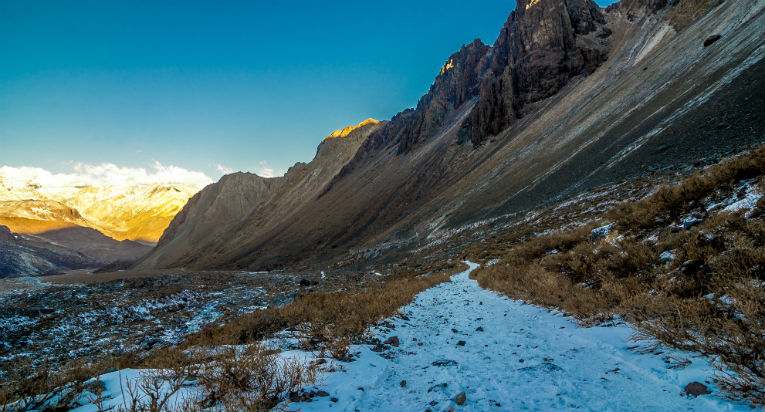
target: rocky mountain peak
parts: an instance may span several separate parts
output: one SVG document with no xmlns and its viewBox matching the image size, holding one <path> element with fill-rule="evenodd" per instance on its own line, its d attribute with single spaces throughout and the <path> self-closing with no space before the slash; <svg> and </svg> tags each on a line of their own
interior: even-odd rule
<svg viewBox="0 0 765 412">
<path fill-rule="evenodd" d="M 477 96 L 480 77 L 485 69 L 483 65 L 484 57 L 491 48 L 476 38 L 473 42 L 464 45 L 446 60 L 429 90 L 419 101 L 416 108 L 402 111 L 367 139 L 358 156 L 362 157 L 378 148 L 392 143 L 397 145 L 398 153 L 405 153 L 436 133 L 460 106 Z"/>
<path fill-rule="evenodd" d="M 362 127 L 369 125 L 374 125 L 379 123 L 379 121 L 372 118 L 369 118 L 354 126 L 348 126 L 342 129 L 338 129 L 333 132 L 324 139 L 346 137 L 352 132 Z"/>
<path fill-rule="evenodd" d="M 609 46 L 607 39 L 610 32 L 605 26 L 605 20 L 598 7 L 592 0 L 523 0 L 518 2 L 516 10 L 509 16 L 498 37 L 486 62 L 488 69 L 481 78 L 478 103 L 464 124 L 463 135 L 475 144 L 481 144 L 488 136 L 496 135 L 520 118 L 524 106 L 551 96 L 565 86 L 571 78 L 593 72 L 607 57 Z"/>
</svg>

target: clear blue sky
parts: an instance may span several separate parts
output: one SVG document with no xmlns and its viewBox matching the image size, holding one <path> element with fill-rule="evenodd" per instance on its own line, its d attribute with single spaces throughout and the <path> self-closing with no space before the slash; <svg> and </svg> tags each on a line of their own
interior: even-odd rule
<svg viewBox="0 0 765 412">
<path fill-rule="evenodd" d="M 148 167 L 156 162 L 204 172 L 217 179 L 216 164 L 239 170 L 257 171 L 264 160 L 271 169 L 286 169 L 296 161 L 310 161 L 321 138 L 333 130 L 368 118 L 387 119 L 404 108 L 414 106 L 449 55 L 476 37 L 491 45 L 515 4 L 511 0 L 386 1 L 371 3 L 360 1 L 206 2 L 186 1 L 64 1 L 0 0 L 0 165 L 41 167 L 55 172 L 67 170 L 66 162 L 114 163 L 120 166 Z"/>
</svg>

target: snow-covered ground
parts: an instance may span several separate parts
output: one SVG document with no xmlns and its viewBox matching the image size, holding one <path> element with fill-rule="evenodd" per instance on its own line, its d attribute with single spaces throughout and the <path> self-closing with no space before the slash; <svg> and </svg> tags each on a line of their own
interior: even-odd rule
<svg viewBox="0 0 765 412">
<path fill-rule="evenodd" d="M 718 390 L 708 382 L 714 371 L 705 359 L 695 354 L 664 349 L 642 352 L 630 338 L 634 329 L 625 324 L 585 328 L 558 313 L 510 299 L 479 287 L 468 275 L 477 265 L 470 262 L 470 270 L 454 275 L 451 281 L 422 292 L 395 317 L 383 322 L 372 331 L 381 342 L 396 336 L 400 344 L 376 346 L 358 345 L 351 349 L 356 355 L 352 362 L 329 361 L 333 372 L 325 374 L 319 385 L 305 390 L 329 396 L 315 396 L 311 401 L 283 405 L 287 410 L 314 411 L 480 411 L 533 410 L 750 411 L 749 406 L 730 402 L 716 396 Z M 108 406 L 123 405 L 126 380 L 137 379 L 142 371 L 124 370 L 103 375 Z M 684 395 L 683 388 L 693 381 L 704 382 L 714 393 L 693 398 Z M 196 398 L 193 383 L 174 396 L 171 405 L 186 397 Z M 281 356 L 313 359 L 313 354 L 292 349 L 283 352 Z M 285 335 L 269 343 L 289 349 L 296 340 Z M 95 406 L 89 404 L 75 410 L 79 412 L 96 411 Z M 455 398 L 465 392 L 466 403 L 458 407 Z"/>
<path fill-rule="evenodd" d="M 682 394 L 685 385 L 693 381 L 706 382 L 714 371 L 705 360 L 693 354 L 666 350 L 643 354 L 630 348 L 636 346 L 629 339 L 633 331 L 629 325 L 583 328 L 560 314 L 506 298 L 479 287 L 466 271 L 454 276 L 451 282 L 441 284 L 418 295 L 413 303 L 401 309 L 408 320 L 398 317 L 390 320 L 396 328 L 378 330 L 380 340 L 397 335 L 401 345 L 379 353 L 371 351 L 369 346 L 358 346 L 359 357 L 352 363 L 341 363 L 343 371 L 328 374 L 318 388 L 330 393 L 329 397 L 315 397 L 311 403 L 290 403 L 289 410 L 316 411 L 338 410 L 383 411 L 445 411 L 455 406 L 458 410 L 696 410 L 751 410 L 747 406 L 728 402 L 713 395 L 690 398 Z M 456 406 L 455 399 L 461 391 L 466 393 L 466 404 Z M 692 362 L 686 366 L 679 366 L 684 358 Z"/>
</svg>

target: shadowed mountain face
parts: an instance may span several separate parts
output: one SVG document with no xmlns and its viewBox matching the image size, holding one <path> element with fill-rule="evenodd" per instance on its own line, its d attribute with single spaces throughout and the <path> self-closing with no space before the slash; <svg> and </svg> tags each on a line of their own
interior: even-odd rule
<svg viewBox="0 0 765 412">
<path fill-rule="evenodd" d="M 59 245 L 36 239 L 27 239 L 20 235 L 13 233 L 5 226 L 0 225 L 0 278 L 16 276 L 42 275 L 56 273 L 62 270 L 96 267 L 99 263 L 92 258 L 70 249 Z"/>
<path fill-rule="evenodd" d="M 72 269 L 92 269 L 116 262 L 133 262 L 147 253 L 152 247 L 128 240 L 117 241 L 91 228 L 74 226 L 57 229 L 34 235 L 13 233 L 8 227 L 0 225 L 0 278 L 12 276 L 28 276 L 53 274 Z"/>
<path fill-rule="evenodd" d="M 765 39 L 765 0 L 714 1 L 706 0 L 630 0 L 601 10 L 590 0 L 524 0 L 509 17 L 492 48 L 475 40 L 451 56 L 415 109 L 404 110 L 389 121 L 361 126 L 344 137 L 323 140 L 312 163 L 295 165 L 283 178 L 264 179 L 251 175 L 230 175 L 193 197 L 164 234 L 157 248 L 139 263 L 139 267 L 242 268 L 255 269 L 335 261 L 352 252 L 375 246 L 404 253 L 432 232 L 495 216 L 543 206 L 599 185 L 649 173 L 696 166 L 762 141 L 765 128 Z M 716 42 L 706 41 L 713 35 L 721 36 Z"/>
</svg>

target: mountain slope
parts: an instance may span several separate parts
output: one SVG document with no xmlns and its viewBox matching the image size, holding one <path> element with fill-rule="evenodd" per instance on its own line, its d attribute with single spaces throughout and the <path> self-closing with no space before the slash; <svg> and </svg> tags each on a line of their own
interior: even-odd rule
<svg viewBox="0 0 765 412">
<path fill-rule="evenodd" d="M 358 150 L 359 146 L 371 132 L 377 129 L 381 124 L 375 121 L 365 121 L 358 125 L 338 131 L 324 139 L 318 147 L 316 156 L 310 164 L 299 163 L 290 168 L 283 177 L 265 178 L 247 173 L 237 173 L 225 176 L 218 182 L 209 186 L 191 198 L 188 203 L 172 222 L 159 241 L 157 248 L 160 252 L 150 254 L 139 262 L 138 268 L 186 266 L 195 258 L 213 259 L 220 252 L 219 243 L 234 237 L 249 238 L 252 232 L 259 233 L 289 221 L 300 212 L 300 208 L 319 195 L 329 182 Z"/>
<path fill-rule="evenodd" d="M 87 268 L 93 268 L 99 266 L 98 261 L 75 250 L 39 239 L 29 239 L 13 233 L 5 226 L 0 226 L 0 278 L 15 276 L 23 276 L 53 274 L 63 270 Z"/>
<path fill-rule="evenodd" d="M 660 170 L 698 165 L 763 140 L 765 104 L 764 87 L 765 21 L 764 0 L 726 1 L 719 5 L 703 0 L 658 1 L 632 0 L 601 10 L 590 0 L 520 0 L 492 48 L 474 41 L 450 57 L 419 104 L 374 127 L 326 169 L 322 158 L 330 147 L 320 145 L 316 159 L 308 165 L 296 164 L 266 205 L 214 236 L 203 236 L 196 248 L 157 247 L 145 262 L 146 267 L 267 268 L 290 264 L 336 261 L 349 253 L 371 249 L 402 253 L 432 232 L 486 218 L 542 206 L 599 185 Z M 186 214 L 204 214 L 190 202 Z M 193 224 L 176 232 L 195 230 Z M 721 36 L 712 43 L 707 42 L 714 34 Z"/>
</svg>

